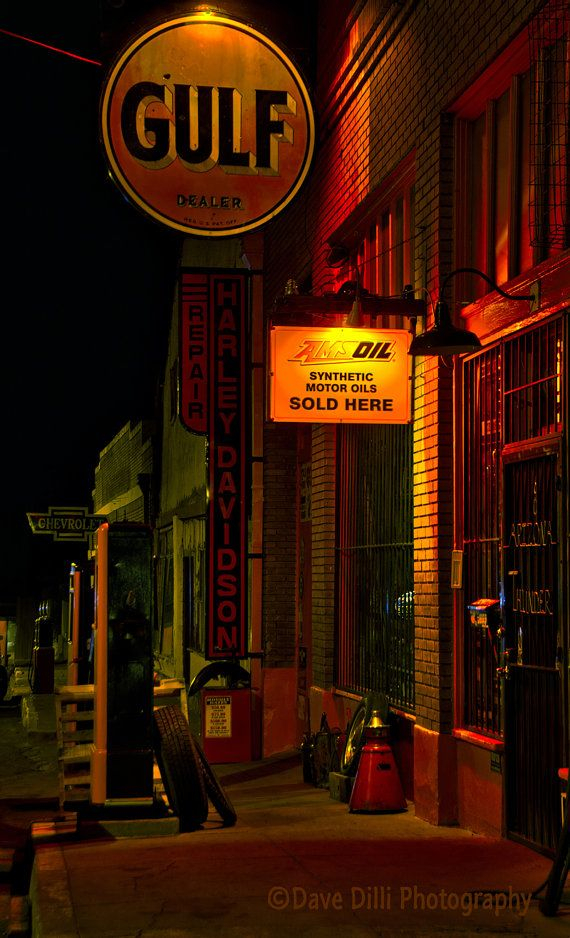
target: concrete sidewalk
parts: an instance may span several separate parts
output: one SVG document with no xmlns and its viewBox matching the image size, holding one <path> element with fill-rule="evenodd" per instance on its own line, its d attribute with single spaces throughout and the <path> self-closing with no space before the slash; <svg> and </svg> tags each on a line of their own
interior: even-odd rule
<svg viewBox="0 0 570 938">
<path fill-rule="evenodd" d="M 350 814 L 347 805 L 331 800 L 328 792 L 303 784 L 300 760 L 292 756 L 246 766 L 222 766 L 216 770 L 239 814 L 236 826 L 224 829 L 213 809 L 202 830 L 173 836 L 116 839 L 91 837 L 80 823 L 78 839 L 36 845 L 30 893 L 34 938 L 177 938 L 213 935 L 232 938 L 324 938 L 334 931 L 344 938 L 371 936 L 480 935 L 568 936 L 570 932 L 570 905 L 562 905 L 556 918 L 543 917 L 532 894 L 547 878 L 552 861 L 510 841 L 482 837 L 454 828 L 436 828 L 414 817 L 413 805 L 403 814 Z"/>
</svg>

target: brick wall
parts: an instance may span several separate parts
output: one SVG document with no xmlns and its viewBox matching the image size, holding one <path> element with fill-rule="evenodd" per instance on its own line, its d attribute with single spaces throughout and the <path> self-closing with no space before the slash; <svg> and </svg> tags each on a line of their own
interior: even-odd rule
<svg viewBox="0 0 570 938">
<path fill-rule="evenodd" d="M 153 444 L 154 423 L 147 421 L 127 423 L 100 453 L 99 462 L 95 470 L 95 485 L 93 493 L 94 511 L 108 515 L 109 521 L 124 521 L 145 522 L 145 498 L 139 482 L 142 475 L 151 476 L 153 471 Z"/>
<path fill-rule="evenodd" d="M 453 413 L 452 409 L 453 365 L 437 357 L 415 360 L 414 427 L 414 577 L 415 599 L 415 694 L 416 716 L 419 724 L 433 730 L 448 731 L 452 728 L 453 706 L 453 625 L 450 581 L 453 540 Z M 437 146 L 430 148 L 432 185 L 427 192 L 423 204 L 431 213 L 430 226 L 436 233 L 434 240 L 437 251 L 433 257 L 431 290 L 438 292 L 434 274 L 439 269 L 446 271 L 453 268 L 452 238 L 453 204 L 453 123 L 445 113 L 439 117 Z"/>
<path fill-rule="evenodd" d="M 436 277 L 441 231 L 437 223 L 439 174 L 432 174 L 439 155 L 440 117 L 525 23 L 538 4 L 529 0 L 465 0 L 427 0 L 398 3 L 375 0 L 352 5 L 319 2 L 317 78 L 314 95 L 319 132 L 315 164 L 308 184 L 294 202 L 266 230 L 266 299 L 270 305 L 290 276 L 301 281 L 311 272 L 314 292 L 322 293 L 332 281 L 331 271 L 326 269 L 327 240 L 367 194 L 376 189 L 406 154 L 415 147 L 417 158 L 417 221 L 421 257 L 416 288 Z"/>
<path fill-rule="evenodd" d="M 330 243 L 341 223 L 345 229 L 355 208 L 377 190 L 409 152 L 415 153 L 416 179 L 415 229 L 416 255 L 414 286 L 417 297 L 425 297 L 426 287 L 435 300 L 440 277 L 454 267 L 453 216 L 453 123 L 446 111 L 525 24 L 538 5 L 528 0 L 405 0 L 401 4 L 372 0 L 353 5 L 319 2 L 317 82 L 315 92 L 319 137 L 315 164 L 307 186 L 291 206 L 266 230 L 266 306 L 270 306 L 290 276 L 301 282 L 310 275 L 315 295 L 334 288 L 336 273 L 325 266 Z M 419 724 L 429 729 L 448 731 L 452 721 L 452 619 L 450 573 L 452 538 L 453 450 L 452 427 L 452 371 L 439 361 L 427 358 L 416 363 L 414 419 L 414 480 L 416 631 L 416 711 Z M 325 685 L 332 680 L 334 561 L 329 541 L 334 530 L 334 471 L 325 454 L 329 432 L 316 427 L 313 436 L 313 512 L 314 533 L 313 590 L 314 681 Z M 354 229 L 354 245 L 367 233 Z"/>
<path fill-rule="evenodd" d="M 313 654 L 313 683 L 321 687 L 327 687 L 333 683 L 334 669 L 335 579 L 335 511 L 336 439 L 335 427 L 314 425 L 312 436 L 312 632 Z"/>
</svg>

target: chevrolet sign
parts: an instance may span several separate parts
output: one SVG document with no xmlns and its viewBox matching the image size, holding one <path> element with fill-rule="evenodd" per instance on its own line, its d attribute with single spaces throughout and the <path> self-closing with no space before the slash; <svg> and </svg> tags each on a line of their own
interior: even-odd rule
<svg viewBox="0 0 570 938">
<path fill-rule="evenodd" d="M 41 513 L 27 512 L 27 519 L 34 534 L 52 534 L 54 541 L 85 541 L 89 534 L 94 533 L 99 526 L 107 520 L 105 516 L 88 514 L 88 509 L 83 507 L 50 507 L 47 513 Z"/>
</svg>

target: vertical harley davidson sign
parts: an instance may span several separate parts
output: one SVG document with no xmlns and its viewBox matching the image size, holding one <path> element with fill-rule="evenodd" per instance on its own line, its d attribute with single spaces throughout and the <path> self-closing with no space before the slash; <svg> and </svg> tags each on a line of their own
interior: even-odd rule
<svg viewBox="0 0 570 938">
<path fill-rule="evenodd" d="M 247 450 L 248 433 L 247 354 L 247 275 L 237 273 L 219 274 L 211 272 L 208 276 L 210 283 L 210 340 L 209 359 L 210 386 L 209 443 L 209 605 L 206 655 L 210 658 L 244 657 L 247 649 L 247 554 L 248 532 L 247 494 L 249 490 Z"/>
<path fill-rule="evenodd" d="M 208 601 L 206 658 L 245 657 L 247 649 L 247 586 L 248 500 L 249 486 L 248 467 L 249 415 L 247 318 L 248 302 L 248 273 L 240 272 L 182 270 L 180 286 L 181 370 L 181 419 L 187 429 L 208 434 Z"/>
<path fill-rule="evenodd" d="M 195 13 L 153 26 L 124 49 L 107 76 L 102 98 L 101 127 L 104 149 L 113 176 L 131 200 L 156 220 L 186 234 L 214 237 L 242 234 L 267 222 L 290 203 L 306 178 L 313 155 L 315 135 L 313 110 L 306 85 L 293 63 L 273 41 L 247 24 L 215 13 Z"/>
</svg>

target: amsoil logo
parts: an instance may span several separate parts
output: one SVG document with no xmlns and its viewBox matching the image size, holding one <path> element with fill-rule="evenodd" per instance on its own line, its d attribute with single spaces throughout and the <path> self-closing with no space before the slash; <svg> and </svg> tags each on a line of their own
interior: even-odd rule
<svg viewBox="0 0 570 938">
<path fill-rule="evenodd" d="M 372 360 L 389 362 L 393 360 L 395 353 L 395 343 L 391 341 L 364 341 L 336 340 L 330 341 L 305 338 L 299 349 L 289 360 L 304 365 L 322 364 L 326 362 L 343 363 L 368 361 Z"/>
</svg>

